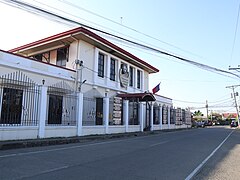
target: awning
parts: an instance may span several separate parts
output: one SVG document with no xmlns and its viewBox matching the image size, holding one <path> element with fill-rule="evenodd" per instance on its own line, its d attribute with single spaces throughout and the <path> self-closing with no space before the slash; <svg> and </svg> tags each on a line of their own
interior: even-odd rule
<svg viewBox="0 0 240 180">
<path fill-rule="evenodd" d="M 147 101 L 154 101 L 156 100 L 152 93 L 130 93 L 126 94 L 120 94 L 117 96 L 123 98 L 121 99 L 132 100 L 139 100 L 140 102 Z"/>
</svg>

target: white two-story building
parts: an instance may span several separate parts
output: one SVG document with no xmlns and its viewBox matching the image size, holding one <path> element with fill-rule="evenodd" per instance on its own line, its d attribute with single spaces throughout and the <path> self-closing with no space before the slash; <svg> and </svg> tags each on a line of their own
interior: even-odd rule
<svg viewBox="0 0 240 180">
<path fill-rule="evenodd" d="M 173 116 L 173 107 L 171 99 L 149 93 L 149 74 L 158 72 L 159 70 L 151 65 L 89 30 L 81 27 L 80 27 L 34 42 L 18 47 L 7 52 L 0 50 L 0 140 L 57 137 L 78 136 L 94 134 L 118 133 L 176 128 Z M 187 127 L 188 122 L 184 124 L 180 124 L 181 128 Z"/>
</svg>

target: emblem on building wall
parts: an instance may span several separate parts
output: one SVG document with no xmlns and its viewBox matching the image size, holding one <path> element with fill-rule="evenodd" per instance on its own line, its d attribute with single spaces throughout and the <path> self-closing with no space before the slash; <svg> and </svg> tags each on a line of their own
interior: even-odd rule
<svg viewBox="0 0 240 180">
<path fill-rule="evenodd" d="M 129 83 L 129 74 L 127 64 L 121 64 L 121 67 L 119 71 L 119 75 L 120 83 L 122 87 L 127 88 L 127 87 Z"/>
</svg>

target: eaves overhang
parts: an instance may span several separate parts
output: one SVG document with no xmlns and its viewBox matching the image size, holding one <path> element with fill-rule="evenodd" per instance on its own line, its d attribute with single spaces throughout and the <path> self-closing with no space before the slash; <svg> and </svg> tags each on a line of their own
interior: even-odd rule
<svg viewBox="0 0 240 180">
<path fill-rule="evenodd" d="M 152 93 L 127 93 L 125 94 L 118 94 L 118 97 L 122 97 L 120 98 L 127 100 L 132 100 L 141 102 L 154 101 L 156 100 Z"/>
<path fill-rule="evenodd" d="M 149 73 L 154 73 L 159 72 L 159 70 L 145 61 L 144 61 L 125 50 L 96 34 L 82 27 L 79 27 L 74 29 L 45 38 L 25 45 L 9 50 L 9 52 L 20 54 L 26 56 L 30 56 L 36 52 L 43 52 L 46 50 L 50 50 L 59 47 L 65 46 L 70 44 L 77 39 L 85 41 L 97 47 L 98 48 L 103 50 L 114 55 L 115 56 L 127 61 L 128 62 L 147 71 Z"/>
</svg>

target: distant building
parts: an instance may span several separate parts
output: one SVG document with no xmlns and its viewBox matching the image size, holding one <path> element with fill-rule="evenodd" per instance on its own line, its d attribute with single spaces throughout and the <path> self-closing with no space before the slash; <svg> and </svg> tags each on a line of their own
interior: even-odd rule
<svg viewBox="0 0 240 180">
<path fill-rule="evenodd" d="M 222 116 L 223 120 L 228 120 L 226 119 L 233 120 L 237 119 L 238 116 L 237 113 L 223 113 Z"/>
</svg>

